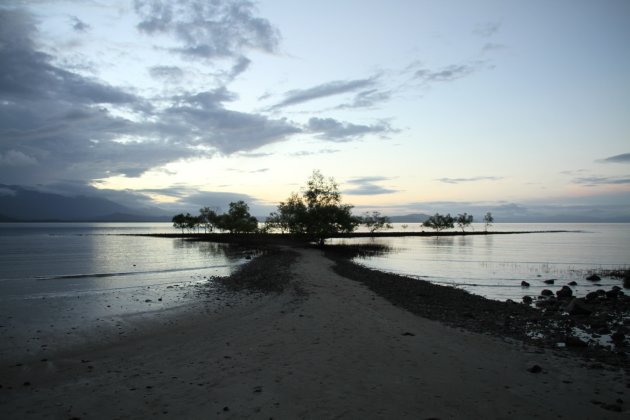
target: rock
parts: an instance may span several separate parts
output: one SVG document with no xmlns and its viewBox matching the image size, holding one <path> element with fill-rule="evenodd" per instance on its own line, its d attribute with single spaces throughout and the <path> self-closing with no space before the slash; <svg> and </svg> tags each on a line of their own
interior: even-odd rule
<svg viewBox="0 0 630 420">
<path fill-rule="evenodd" d="M 630 276 L 626 276 L 623 281 L 623 287 L 626 288 L 630 288 Z"/>
<path fill-rule="evenodd" d="M 560 290 L 556 292 L 556 297 L 557 295 L 558 299 L 564 299 L 569 298 L 573 296 L 573 293 L 571 288 L 567 286 L 563 286 Z"/>
<path fill-rule="evenodd" d="M 410 332 L 405 332 L 400 335 L 405 336 L 414 336 L 416 335 Z"/>
<path fill-rule="evenodd" d="M 534 365 L 527 369 L 530 373 L 538 373 L 542 372 L 542 368 L 538 365 Z"/>
<path fill-rule="evenodd" d="M 540 294 L 542 296 L 553 296 L 554 294 L 551 290 L 547 289 L 543 289 Z"/>
<path fill-rule="evenodd" d="M 571 315 L 591 315 L 592 311 L 584 302 L 582 299 L 575 298 L 570 301 L 565 310 Z"/>
<path fill-rule="evenodd" d="M 618 297 L 619 293 L 619 291 L 612 289 L 613 290 L 606 291 L 606 297 L 609 299 L 615 299 Z"/>
<path fill-rule="evenodd" d="M 546 284 L 554 284 L 555 280 L 556 279 L 549 279 L 542 281 Z"/>
<path fill-rule="evenodd" d="M 524 281 L 521 282 L 521 287 L 530 287 L 530 284 L 528 282 Z"/>
<path fill-rule="evenodd" d="M 603 289 L 599 289 L 596 291 L 588 293 L 585 297 L 587 301 L 593 301 L 606 298 L 606 293 Z"/>
<path fill-rule="evenodd" d="M 523 302 L 524 303 L 528 305 L 532 304 L 533 300 L 532 297 L 528 296 L 523 296 L 522 300 Z"/>
<path fill-rule="evenodd" d="M 588 347 L 588 343 L 577 337 L 570 336 L 565 339 L 566 346 L 568 347 L 572 347 L 576 348 L 581 347 Z"/>
<path fill-rule="evenodd" d="M 573 286 L 577 286 L 577 282 L 576 281 L 572 281 L 568 283 L 568 285 Z"/>
<path fill-rule="evenodd" d="M 625 334 L 623 332 L 619 331 L 615 332 L 616 333 L 611 334 L 611 340 L 612 338 L 613 342 L 618 343 L 623 342 L 625 338 Z"/>
<path fill-rule="evenodd" d="M 596 274 L 594 274 L 587 276 L 586 279 L 587 280 L 595 282 L 596 281 L 600 281 L 601 279 L 601 277 Z"/>
</svg>

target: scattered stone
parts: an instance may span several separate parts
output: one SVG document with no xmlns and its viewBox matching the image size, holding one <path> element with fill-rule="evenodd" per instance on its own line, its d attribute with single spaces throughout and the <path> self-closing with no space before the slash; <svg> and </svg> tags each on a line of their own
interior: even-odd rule
<svg viewBox="0 0 630 420">
<path fill-rule="evenodd" d="M 552 291 L 548 289 L 543 289 L 540 293 L 541 296 L 552 296 L 554 295 Z"/>
<path fill-rule="evenodd" d="M 226 405 L 223 409 L 224 412 L 226 412 L 230 411 L 229 407 L 227 406 Z"/>
<path fill-rule="evenodd" d="M 528 305 L 532 304 L 533 300 L 532 297 L 528 296 L 523 296 L 522 300 L 524 301 L 522 302 Z"/>
<path fill-rule="evenodd" d="M 27 387 L 31 386 L 31 383 L 27 381 L 23 383 L 23 386 Z"/>
<path fill-rule="evenodd" d="M 145 303 L 148 303 L 153 301 L 150 299 L 145 299 Z"/>
<path fill-rule="evenodd" d="M 410 332 L 405 332 L 401 334 L 403 335 L 401 336 L 414 336 L 416 335 Z"/>
<path fill-rule="evenodd" d="M 578 283 L 576 281 L 572 281 L 568 283 L 568 285 L 573 286 L 577 286 Z"/>
<path fill-rule="evenodd" d="M 611 339 L 614 341 L 612 342 L 618 343 L 623 342 L 625 338 L 625 334 L 621 331 L 614 332 L 616 333 L 611 334 Z"/>
<path fill-rule="evenodd" d="M 556 292 L 556 295 L 558 299 L 564 299 L 569 298 L 573 296 L 573 292 L 571 288 L 567 286 L 563 286 L 560 290 Z"/>
<path fill-rule="evenodd" d="M 596 274 L 593 274 L 586 277 L 586 280 L 596 282 L 601 280 L 601 277 Z"/>
<path fill-rule="evenodd" d="M 549 279 L 542 281 L 546 284 L 553 284 L 555 283 L 555 279 Z"/>
<path fill-rule="evenodd" d="M 630 288 L 630 276 L 626 276 L 623 281 L 623 287 L 626 288 Z"/>
<path fill-rule="evenodd" d="M 565 339 L 566 346 L 569 347 L 579 348 L 588 347 L 588 343 L 577 337 L 570 336 Z"/>
<path fill-rule="evenodd" d="M 571 315 L 591 315 L 592 311 L 584 302 L 582 299 L 575 298 L 570 301 L 565 310 Z"/>
<path fill-rule="evenodd" d="M 528 282 L 524 281 L 521 282 L 521 287 L 530 287 L 530 284 Z"/>
<path fill-rule="evenodd" d="M 527 370 L 531 373 L 538 373 L 542 372 L 542 368 L 538 365 L 533 365 Z"/>
</svg>

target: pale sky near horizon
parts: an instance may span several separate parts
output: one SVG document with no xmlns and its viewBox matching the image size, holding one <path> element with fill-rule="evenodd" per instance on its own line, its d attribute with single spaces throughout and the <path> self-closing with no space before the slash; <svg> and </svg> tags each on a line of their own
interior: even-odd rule
<svg viewBox="0 0 630 420">
<path fill-rule="evenodd" d="M 261 215 L 302 186 L 315 168 L 337 180 L 346 200 L 360 211 L 374 209 L 389 214 L 443 211 L 567 214 L 630 218 L 630 2 L 625 0 L 441 1 L 238 1 L 7 0 L 0 7 L 0 184 L 31 186 L 64 193 L 101 194 L 120 202 L 194 211 L 199 205 L 224 206 L 226 201 L 243 198 Z"/>
</svg>

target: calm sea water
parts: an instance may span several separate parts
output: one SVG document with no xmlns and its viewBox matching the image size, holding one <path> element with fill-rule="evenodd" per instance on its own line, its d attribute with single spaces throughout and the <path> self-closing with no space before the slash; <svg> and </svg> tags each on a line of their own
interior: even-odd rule
<svg viewBox="0 0 630 420">
<path fill-rule="evenodd" d="M 571 281 L 579 283 L 573 289 L 578 296 L 600 288 L 608 289 L 614 285 L 622 285 L 620 280 L 603 277 L 601 282 L 593 283 L 584 279 L 592 270 L 630 268 L 630 224 L 495 224 L 489 231 L 542 231 L 563 230 L 568 232 L 554 233 L 533 233 L 513 235 L 495 235 L 440 237 L 413 237 L 337 240 L 336 243 L 377 243 L 389 246 L 392 250 L 386 254 L 364 258 L 357 258 L 357 262 L 371 268 L 424 279 L 435 283 L 452 285 L 489 298 L 501 300 L 511 299 L 520 301 L 524 295 L 537 296 L 543 288 L 556 290 Z M 420 230 L 419 225 L 409 225 L 406 230 Z M 530 288 L 521 288 L 523 279 L 531 284 Z M 555 279 L 554 285 L 546 285 L 543 280 Z M 474 225 L 474 230 L 484 230 L 482 225 Z M 395 230 L 403 230 L 400 225 L 395 225 Z"/>
<path fill-rule="evenodd" d="M 99 336 L 108 333 L 122 334 L 122 325 L 142 316 L 186 308 L 199 303 L 196 293 L 197 285 L 204 283 L 206 292 L 212 293 L 211 277 L 228 275 L 245 262 L 247 252 L 224 244 L 185 241 L 181 239 L 132 236 L 122 236 L 118 234 L 171 233 L 176 232 L 169 223 L 103 224 L 84 223 L 0 224 L 0 355 L 28 352 L 32 353 L 60 345 L 59 336 L 68 342 L 79 342 L 82 338 Z"/>
</svg>

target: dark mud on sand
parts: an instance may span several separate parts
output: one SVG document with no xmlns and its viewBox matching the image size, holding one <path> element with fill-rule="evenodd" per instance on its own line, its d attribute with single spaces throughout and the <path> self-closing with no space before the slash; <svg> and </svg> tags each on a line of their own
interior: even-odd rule
<svg viewBox="0 0 630 420">
<path fill-rule="evenodd" d="M 511 301 L 503 302 L 484 298 L 454 287 L 433 284 L 426 281 L 374 270 L 353 263 L 351 259 L 359 254 L 372 251 L 350 246 L 331 246 L 326 248 L 326 255 L 336 262 L 334 269 L 339 275 L 363 283 L 376 293 L 392 303 L 420 316 L 471 331 L 515 339 L 544 348 L 577 354 L 597 368 L 600 362 L 630 370 L 628 338 L 630 331 L 628 317 L 630 313 L 630 297 L 609 291 L 607 299 L 600 296 L 596 299 L 580 299 L 575 302 L 581 307 L 588 308 L 585 312 L 568 313 L 567 308 L 571 302 L 572 298 L 553 298 L 538 307 Z M 589 333 L 596 337 L 600 334 L 612 334 L 615 339 L 611 346 L 599 346 L 594 340 L 589 341 Z"/>
</svg>

